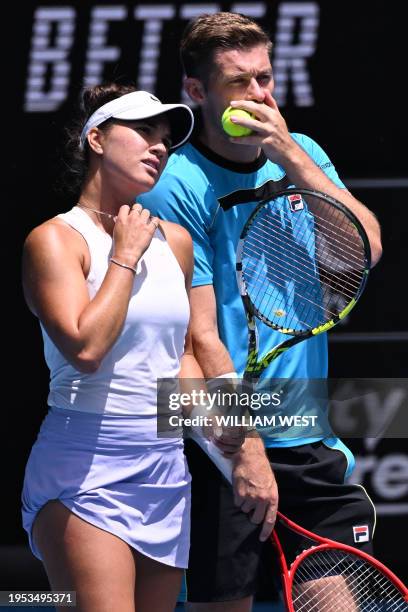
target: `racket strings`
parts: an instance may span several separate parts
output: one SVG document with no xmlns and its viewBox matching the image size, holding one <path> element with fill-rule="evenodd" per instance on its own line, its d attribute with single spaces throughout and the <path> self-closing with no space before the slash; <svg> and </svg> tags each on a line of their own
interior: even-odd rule
<svg viewBox="0 0 408 612">
<path fill-rule="evenodd" d="M 283 282 L 279 283 L 276 278 L 266 278 L 266 276 L 258 271 L 257 277 L 251 283 L 251 287 L 248 292 L 251 294 L 251 300 L 261 312 L 262 316 L 271 321 L 273 313 L 277 317 L 288 315 L 288 313 L 284 308 L 280 309 L 280 306 L 287 308 L 286 303 L 289 299 L 299 298 L 296 306 L 297 312 L 297 324 L 301 323 L 306 327 L 310 327 L 316 325 L 320 322 L 324 322 L 329 313 L 334 318 L 339 312 L 331 312 L 325 304 L 316 302 L 315 295 L 311 296 L 304 291 L 300 293 L 296 291 L 292 287 L 292 293 L 288 290 L 287 277 L 277 277 Z M 280 296 L 276 290 L 276 285 L 283 290 Z M 317 317 L 316 308 L 321 310 L 319 318 Z M 253 297 L 252 295 L 257 287 L 257 291 Z M 246 266 L 245 271 L 251 269 Z M 271 282 L 265 282 L 265 278 Z M 290 323 L 286 325 L 290 328 Z"/>
<path fill-rule="evenodd" d="M 253 257 L 259 259 L 262 255 L 255 250 L 259 246 L 263 248 L 263 244 L 266 243 L 269 247 L 269 254 L 273 256 L 276 253 L 279 253 L 279 249 L 275 248 L 277 242 L 282 244 L 280 237 L 274 241 L 269 240 L 269 233 L 263 230 L 264 225 L 260 224 L 261 230 L 261 234 L 257 239 L 251 235 L 247 237 L 247 246 L 249 245 L 253 247 L 250 252 Z M 358 275 L 349 270 L 346 279 L 343 279 L 342 287 L 342 291 L 345 297 L 352 299 L 361 282 L 362 273 Z M 318 279 L 314 264 L 310 259 L 306 260 L 296 256 L 296 266 L 298 266 L 300 259 L 311 270 L 311 274 L 307 269 L 303 275 L 306 281 L 309 279 L 311 284 L 315 284 Z M 331 272 L 320 268 L 320 280 L 322 285 L 332 289 L 334 284 Z M 339 279 L 336 279 L 335 286 L 336 290 L 340 292 L 339 283 Z M 279 260 L 275 263 L 281 268 L 286 268 Z M 264 255 L 264 259 L 272 263 L 273 259 Z M 295 268 L 295 265 L 290 265 L 292 272 Z M 261 276 L 261 270 L 260 269 L 257 276 Z M 254 240 L 258 243 L 254 244 L 253 240 Z M 270 253 L 271 249 L 274 253 L 271 253 Z M 295 248 L 297 246 L 295 242 Z M 300 274 L 296 275 L 300 277 Z M 300 252 L 298 247 L 298 252 Z"/>
<path fill-rule="evenodd" d="M 334 283 L 337 288 L 339 281 L 339 277 L 332 281 L 332 274 L 324 269 L 317 271 L 313 266 L 312 262 L 308 262 L 311 272 L 306 269 L 298 269 L 290 260 L 286 260 L 286 264 L 276 257 L 274 260 L 272 251 L 279 253 L 279 251 L 273 247 L 269 247 L 267 256 L 265 250 L 261 250 L 265 242 L 269 243 L 271 241 L 251 236 L 247 241 L 245 246 L 244 255 L 249 255 L 248 262 L 244 261 L 244 271 L 247 271 L 248 263 L 252 263 L 256 260 L 264 260 L 266 263 L 275 264 L 273 269 L 276 274 L 276 267 L 281 269 L 285 272 L 291 272 L 294 280 L 298 280 L 308 283 L 316 288 L 319 284 L 332 290 Z M 355 295 L 356 291 L 360 285 L 364 271 L 359 276 L 350 274 L 346 278 L 343 283 L 341 290 L 346 298 L 352 299 Z M 270 275 L 266 274 L 266 280 L 274 280 Z M 262 267 L 258 271 L 258 276 L 262 275 Z M 248 269 L 254 271 L 257 269 L 253 267 Z"/>
<path fill-rule="evenodd" d="M 247 263 L 245 269 L 246 274 L 253 272 L 250 290 L 255 296 L 252 301 L 257 303 L 257 297 L 261 295 L 265 298 L 269 296 L 270 300 L 275 300 L 273 304 L 273 310 L 278 310 L 280 305 L 285 301 L 286 297 L 292 298 L 296 297 L 305 300 L 314 306 L 322 310 L 322 320 L 323 322 L 329 313 L 334 318 L 342 309 L 344 305 L 342 303 L 336 312 L 331 311 L 328 304 L 323 305 L 320 298 L 320 303 L 316 302 L 316 291 L 313 293 L 309 293 L 305 290 L 302 294 L 295 291 L 292 283 L 292 294 L 287 283 L 287 277 L 280 275 L 276 269 L 274 278 L 267 273 L 262 273 L 262 271 L 253 266 L 251 266 Z M 347 291 L 343 290 L 341 294 L 349 301 L 355 297 L 355 291 L 351 294 Z M 278 302 L 276 301 L 276 286 L 280 287 L 283 291 Z M 299 322 L 304 323 L 305 326 L 310 326 L 310 321 L 303 321 L 299 315 Z M 263 310 L 271 313 L 272 309 L 269 304 L 268 308 Z M 257 251 L 251 251 L 256 255 Z M 254 292 L 258 289 L 257 293 Z"/>
<path fill-rule="evenodd" d="M 304 300 L 316 308 L 321 309 L 321 321 L 324 321 L 328 314 L 334 317 L 344 307 L 343 303 L 337 312 L 332 312 L 327 305 L 323 305 L 323 300 L 319 294 L 316 302 L 316 293 L 320 293 L 320 286 L 326 287 L 330 289 L 334 286 L 323 282 L 316 274 L 314 283 L 315 291 L 311 294 L 304 285 L 302 294 L 294 290 L 294 286 L 297 281 L 305 282 L 304 277 L 293 274 L 292 279 L 292 290 L 288 285 L 288 275 L 286 274 L 287 268 L 269 258 L 264 258 L 269 262 L 274 264 L 274 278 L 261 267 L 248 262 L 243 268 L 243 272 L 246 278 L 247 286 L 252 302 L 256 304 L 260 295 L 263 302 L 269 295 L 269 307 L 276 298 L 276 285 L 284 290 L 280 298 L 282 304 L 286 299 L 283 293 L 289 293 L 289 297 L 296 297 Z M 355 295 L 355 291 L 351 294 L 349 287 L 347 292 L 343 287 L 337 291 L 349 302 Z M 277 310 L 278 305 L 274 301 L 273 308 L 263 306 L 263 311 L 270 315 L 273 309 Z M 247 252 L 254 257 L 259 256 L 259 251 L 247 248 Z M 306 326 L 310 326 L 311 321 L 304 322 Z M 356 291 L 360 285 L 354 285 L 353 287 Z M 313 289 L 312 283 L 306 279 L 309 283 Z M 271 318 L 266 313 L 265 315 L 269 319 Z"/>
<path fill-rule="evenodd" d="M 303 299 L 307 301 L 314 306 L 321 309 L 325 315 L 328 313 L 334 317 L 337 313 L 332 312 L 328 311 L 326 307 L 310 299 L 303 293 L 299 293 L 293 290 L 293 294 L 292 297 L 297 297 Z M 267 289 L 264 290 L 265 283 L 263 279 L 253 281 L 260 283 L 258 290 L 260 294 L 262 293 L 263 297 L 269 297 L 269 301 L 276 298 L 272 291 L 270 294 Z M 287 290 L 287 285 L 285 284 L 278 283 L 275 278 L 270 278 L 271 282 L 285 290 Z M 273 307 L 276 310 L 279 304 L 278 305 L 275 301 Z M 300 318 L 299 321 L 304 323 L 304 324 L 309 326 L 310 322 L 300 321 Z M 281 299 L 282 304 L 285 300 L 285 297 L 283 295 Z M 280 279 L 285 283 L 285 278 L 281 277 Z M 271 309 L 266 308 L 267 311 Z"/>
<path fill-rule="evenodd" d="M 332 242 L 339 244 L 349 256 L 353 256 L 354 253 L 357 259 L 360 258 L 356 255 L 360 253 L 360 249 L 356 247 L 356 238 L 358 237 L 358 233 L 355 227 L 348 218 L 344 216 L 341 212 L 331 208 L 330 214 L 336 221 L 336 223 L 331 222 L 327 216 L 321 217 L 314 212 L 313 214 L 316 224 L 324 234 L 331 238 Z M 350 234 L 354 235 L 354 239 L 350 239 Z"/>
<path fill-rule="evenodd" d="M 328 237 L 333 247 L 337 247 L 336 251 L 339 256 L 343 256 L 349 258 L 357 263 L 361 262 L 361 249 L 359 245 L 360 239 L 355 227 L 344 215 L 335 209 L 331 207 L 330 214 L 337 219 L 336 224 L 330 222 L 327 218 L 321 217 L 315 214 L 313 218 L 314 226 L 314 231 L 318 230 L 323 235 Z M 278 217 L 269 207 L 260 210 L 259 217 L 263 216 L 270 219 Z M 292 226 L 292 219 L 287 215 L 283 214 L 282 217 L 287 226 Z M 281 218 L 279 221 L 284 233 L 287 228 L 282 226 Z M 339 236 L 339 232 L 343 232 L 344 236 Z M 351 240 L 350 235 L 355 237 Z M 313 232 L 310 237 L 313 239 Z"/>
<path fill-rule="evenodd" d="M 394 591 L 397 598 L 398 606 L 403 606 L 405 603 L 400 592 L 396 588 L 391 581 L 368 562 L 362 562 L 361 558 L 356 558 L 347 553 L 348 566 L 345 565 L 343 556 L 339 559 L 339 555 L 331 554 L 335 551 L 324 551 L 332 564 L 321 578 L 334 576 L 344 578 L 347 589 L 343 591 L 343 600 L 346 599 L 347 607 L 343 610 L 349 610 L 350 598 L 350 593 L 353 597 L 352 602 L 360 605 L 368 591 L 365 587 L 361 588 L 362 582 L 367 582 L 367 578 L 371 581 L 375 572 L 374 579 L 376 592 L 380 592 L 382 601 L 387 601 Z M 321 589 L 319 593 L 319 611 L 334 609 L 332 601 L 328 602 L 326 606 L 322 606 L 323 594 L 324 590 L 332 590 L 332 585 L 328 585 L 325 589 Z M 369 610 L 376 610 L 375 603 L 365 601 L 364 611 L 369 612 Z M 316 580 L 316 576 L 305 573 L 304 578 L 309 581 Z M 391 609 L 401 609 L 399 607 Z M 334 594 L 331 592 L 330 597 Z"/>
<path fill-rule="evenodd" d="M 272 224 L 268 221 L 264 224 L 260 221 L 257 226 L 257 233 L 253 232 L 248 233 L 246 240 L 248 242 L 256 238 L 258 242 L 265 243 L 265 247 L 269 245 L 279 246 L 283 246 L 286 251 L 285 255 L 290 254 L 297 265 L 302 264 L 306 267 L 315 267 L 315 262 L 312 261 L 310 255 L 304 256 L 314 239 L 310 239 L 302 249 L 293 239 L 292 234 L 285 234 L 280 228 L 278 223 Z M 324 249 L 320 245 L 320 257 L 325 263 L 327 267 L 336 270 L 342 270 L 347 269 L 347 274 L 358 279 L 359 275 L 355 270 L 361 268 L 364 264 L 363 256 L 357 263 L 353 263 L 353 268 L 345 259 L 340 262 L 338 257 L 335 260 L 330 249 Z M 270 246 L 268 247 L 276 252 L 280 252 L 278 248 L 273 248 Z M 317 239 L 322 243 L 321 237 L 317 234 Z M 292 242 L 284 240 L 290 236 Z M 270 239 L 271 232 L 274 237 L 274 241 Z M 288 247 L 290 248 L 289 254 Z"/>
<path fill-rule="evenodd" d="M 332 228 L 327 229 L 327 224 L 325 219 L 315 218 L 315 233 L 320 233 L 321 236 L 325 236 L 330 239 L 330 251 L 337 247 L 336 252 L 338 258 L 344 258 L 344 263 L 349 263 L 348 259 L 355 262 L 356 265 L 360 265 L 364 259 L 361 248 L 356 248 L 356 240 L 352 243 L 352 247 L 347 244 L 350 240 L 346 242 L 339 240 L 337 235 Z M 260 211 L 259 218 L 263 216 L 267 224 L 275 229 L 274 225 L 279 229 L 279 233 L 293 240 L 293 235 L 282 224 L 282 219 L 277 219 L 276 214 L 272 216 L 269 210 L 265 209 Z M 347 226 L 355 235 L 355 229 L 347 219 Z M 291 220 L 288 216 L 283 216 L 283 220 L 289 225 L 291 225 Z M 313 232 L 308 239 L 313 243 Z M 260 223 L 260 220 L 256 218 L 256 223 Z M 342 229 L 339 224 L 337 229 Z"/>
<path fill-rule="evenodd" d="M 314 596 L 315 601 L 307 601 L 308 597 L 306 597 L 306 603 L 300 607 L 295 607 L 296 612 L 301 609 L 304 612 L 329 612 L 332 610 L 343 612 L 362 611 L 367 612 L 379 610 L 383 611 L 388 610 L 394 611 L 403 609 L 404 601 L 393 598 L 392 593 L 393 586 L 390 584 L 386 585 L 382 585 L 380 609 L 377 601 L 373 599 L 373 595 L 365 589 L 360 591 L 361 577 L 352 581 L 346 579 L 336 587 L 333 583 L 327 588 L 325 597 L 321 589 L 316 602 L 316 596 Z M 385 607 L 383 602 L 387 602 Z M 337 580 L 342 579 L 340 576 Z"/>
<path fill-rule="evenodd" d="M 247 240 L 244 253 L 250 252 L 259 259 L 262 255 L 266 262 L 271 262 L 286 270 L 288 266 L 297 273 L 297 275 L 303 282 L 303 280 L 314 286 L 316 285 L 316 281 L 320 281 L 323 286 L 331 287 L 332 285 L 322 280 L 322 276 L 325 281 L 327 281 L 331 278 L 331 273 L 325 270 L 320 270 L 320 277 L 312 261 L 307 262 L 312 270 L 311 273 L 306 270 L 303 276 L 301 274 L 302 270 L 298 271 L 298 269 L 290 260 L 283 263 L 274 259 L 267 257 L 266 253 L 262 248 L 264 243 L 276 244 L 267 239 L 250 236 Z M 358 288 L 361 280 L 361 273 L 360 275 L 349 273 L 344 283 L 344 290 L 348 289 L 352 292 L 350 297 L 354 297 L 356 288 Z M 279 250 L 272 247 L 268 247 L 268 255 L 272 249 L 272 251 L 279 253 Z M 355 276 L 356 280 L 353 284 L 351 281 L 350 276 Z M 248 248 L 252 246 L 252 250 Z M 295 263 L 299 263 L 297 259 Z"/>
<path fill-rule="evenodd" d="M 302 590 L 302 594 L 301 596 L 305 601 L 305 607 L 309 610 L 313 610 L 313 607 L 319 606 L 319 611 L 327 610 L 328 606 L 332 606 L 333 584 L 327 583 L 324 587 L 319 589 L 318 595 L 314 594 L 315 601 L 314 605 L 310 598 L 311 592 L 317 587 L 309 586 L 306 590 Z M 332 578 L 334 573 L 337 572 L 335 579 L 338 581 L 343 579 L 340 562 L 335 562 L 328 573 L 327 571 L 316 579 L 316 576 L 305 572 L 302 578 L 308 582 L 316 580 L 328 579 Z M 337 587 L 336 598 L 336 607 L 340 600 L 347 601 L 348 609 L 350 602 L 357 603 L 353 591 L 352 581 L 347 580 L 347 585 L 347 591 L 342 591 L 339 584 Z M 345 580 L 341 586 L 346 586 Z M 361 580 L 361 574 L 357 580 Z M 330 595 L 330 600 L 328 601 L 328 595 Z M 325 595 L 326 597 L 326 605 L 325 602 Z M 357 578 L 353 581 L 356 582 Z"/>
<path fill-rule="evenodd" d="M 293 227 L 289 218 L 285 219 L 288 227 L 282 225 L 281 215 L 273 214 L 264 206 L 253 221 L 244 240 L 242 252 L 242 272 L 248 294 L 255 307 L 266 320 L 280 327 L 295 329 L 301 324 L 309 328 L 324 323 L 327 319 L 337 316 L 358 293 L 366 270 L 366 262 L 363 243 L 351 240 L 350 236 L 356 235 L 360 239 L 353 224 L 341 212 L 338 220 L 334 223 L 318 214 L 314 221 L 314 230 L 300 226 Z M 341 232 L 334 237 L 334 229 L 341 230 L 346 237 L 344 241 Z M 344 216 L 346 223 L 340 224 Z"/>
<path fill-rule="evenodd" d="M 359 251 L 360 256 L 350 267 L 350 262 L 345 258 L 340 261 L 340 255 L 335 259 L 333 255 L 333 250 L 326 239 L 317 226 L 315 229 L 315 237 L 312 232 L 304 246 L 301 246 L 296 242 L 292 232 L 285 231 L 280 224 L 279 220 L 269 220 L 264 218 L 264 220 L 259 219 L 256 228 L 254 227 L 248 232 L 246 240 L 253 238 L 253 233 L 258 239 L 258 240 L 266 245 L 283 245 L 286 251 L 289 246 L 295 259 L 296 263 L 306 264 L 306 267 L 315 265 L 310 255 L 304 256 L 309 251 L 316 251 L 313 247 L 316 235 L 316 241 L 320 241 L 319 248 L 317 252 L 323 262 L 334 267 L 334 263 L 336 263 L 336 270 L 347 268 L 347 274 L 359 278 L 359 275 L 355 268 L 359 269 L 365 266 L 364 250 Z M 276 239 L 272 240 L 270 238 L 271 230 Z M 287 239 L 285 243 L 282 237 Z M 321 247 L 322 241 L 325 247 Z"/>
<path fill-rule="evenodd" d="M 328 612 L 332 611 L 341 612 L 400 612 L 408 610 L 408 605 L 403 596 L 390 579 L 367 561 L 361 559 L 345 551 L 338 551 L 333 549 L 310 554 L 299 565 L 293 578 L 292 595 L 295 612 Z"/>
</svg>

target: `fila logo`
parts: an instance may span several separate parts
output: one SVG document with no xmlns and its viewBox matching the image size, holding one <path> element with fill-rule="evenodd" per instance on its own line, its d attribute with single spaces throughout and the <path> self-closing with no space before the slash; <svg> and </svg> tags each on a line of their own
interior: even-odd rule
<svg viewBox="0 0 408 612">
<path fill-rule="evenodd" d="M 288 198 L 290 208 L 292 212 L 297 212 L 304 209 L 304 204 L 302 198 L 300 194 L 293 194 L 287 196 Z"/>
<path fill-rule="evenodd" d="M 369 529 L 368 525 L 363 525 L 365 526 L 353 526 L 353 530 L 354 540 L 355 543 L 359 543 L 368 542 L 369 540 Z"/>
</svg>

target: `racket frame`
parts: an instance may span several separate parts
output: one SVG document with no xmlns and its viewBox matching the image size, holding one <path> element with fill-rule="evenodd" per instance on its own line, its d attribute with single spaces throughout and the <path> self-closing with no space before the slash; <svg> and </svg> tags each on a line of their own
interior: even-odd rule
<svg viewBox="0 0 408 612">
<path fill-rule="evenodd" d="M 306 339 L 327 331 L 333 327 L 351 311 L 365 288 L 371 264 L 371 251 L 369 241 L 365 230 L 362 224 L 348 208 L 336 199 L 322 192 L 303 188 L 288 188 L 278 192 L 271 197 L 260 201 L 250 215 L 244 226 L 239 239 L 236 251 L 236 274 L 238 287 L 244 306 L 248 328 L 248 356 L 245 371 L 243 378 L 247 380 L 256 380 L 274 359 L 296 344 Z M 365 268 L 358 292 L 339 313 L 327 322 L 312 329 L 300 331 L 281 327 L 268 320 L 253 304 L 247 292 L 242 266 L 242 256 L 245 238 L 249 229 L 253 223 L 260 210 L 269 202 L 278 198 L 297 194 L 306 197 L 322 198 L 344 214 L 355 227 L 363 242 L 365 255 Z M 259 345 L 258 332 L 255 317 L 259 319 L 273 329 L 291 337 L 278 344 L 258 361 Z"/>
<path fill-rule="evenodd" d="M 297 534 L 319 543 L 318 545 L 309 547 L 299 554 L 289 567 L 278 535 L 275 528 L 271 535 L 271 539 L 277 555 L 281 570 L 282 583 L 285 602 L 288 612 L 295 612 L 292 601 L 292 591 L 293 579 L 300 564 L 308 557 L 320 551 L 331 550 L 335 550 L 349 553 L 358 558 L 369 563 L 384 575 L 401 593 L 408 604 L 408 589 L 396 575 L 379 561 L 370 555 L 356 548 L 318 535 L 302 527 L 288 518 L 279 511 L 277 511 L 277 521 L 281 522 L 289 529 Z"/>
<path fill-rule="evenodd" d="M 283 592 L 288 612 L 294 612 L 292 601 L 292 590 L 293 578 L 299 565 L 304 558 L 319 550 L 335 549 L 347 552 L 367 561 L 386 576 L 403 595 L 408 603 L 408 589 L 396 575 L 379 561 L 370 555 L 356 548 L 318 535 L 302 527 L 277 510 L 277 521 L 281 523 L 287 528 L 298 534 L 318 543 L 318 545 L 309 547 L 300 553 L 289 567 L 278 535 L 275 528 L 270 536 L 277 555 L 281 570 Z M 190 437 L 196 442 L 215 464 L 227 481 L 232 485 L 232 460 L 224 456 L 212 441 L 192 430 Z"/>
</svg>

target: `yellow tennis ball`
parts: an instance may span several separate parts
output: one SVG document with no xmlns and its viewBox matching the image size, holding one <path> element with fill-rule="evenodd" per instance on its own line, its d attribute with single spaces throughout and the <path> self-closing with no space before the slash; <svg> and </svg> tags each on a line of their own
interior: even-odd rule
<svg viewBox="0 0 408 612">
<path fill-rule="evenodd" d="M 253 118 L 252 114 L 242 109 L 227 107 L 224 112 L 221 120 L 224 131 L 229 135 L 235 137 L 240 137 L 249 135 L 254 131 L 246 127 L 236 124 L 231 121 L 231 116 L 233 115 L 237 117 L 249 118 Z"/>
</svg>

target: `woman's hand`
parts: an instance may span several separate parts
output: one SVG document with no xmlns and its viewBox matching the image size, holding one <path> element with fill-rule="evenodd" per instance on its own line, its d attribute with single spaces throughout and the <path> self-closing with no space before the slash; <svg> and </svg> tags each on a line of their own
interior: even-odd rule
<svg viewBox="0 0 408 612">
<path fill-rule="evenodd" d="M 126 205 L 121 206 L 115 221 L 115 226 L 113 234 L 114 244 L 114 251 L 113 256 L 123 263 L 135 267 L 135 266 L 149 246 L 160 221 L 157 217 L 153 217 L 148 209 L 144 209 L 140 204 L 136 203 L 131 209 Z"/>
</svg>

